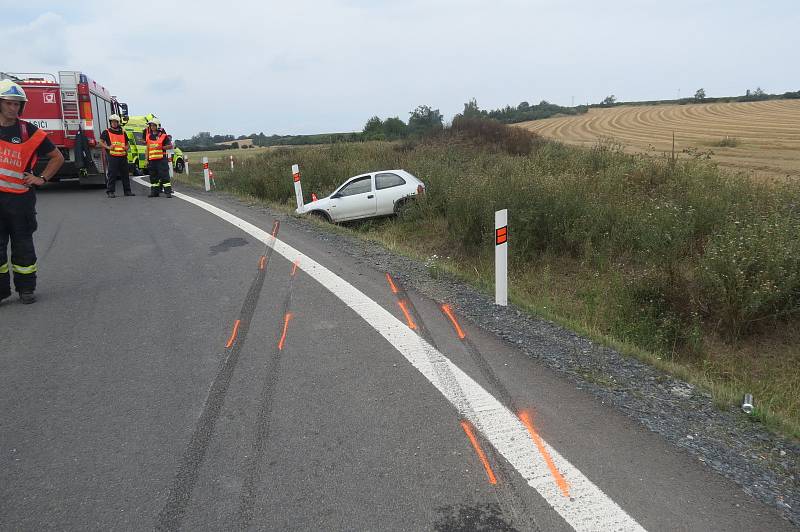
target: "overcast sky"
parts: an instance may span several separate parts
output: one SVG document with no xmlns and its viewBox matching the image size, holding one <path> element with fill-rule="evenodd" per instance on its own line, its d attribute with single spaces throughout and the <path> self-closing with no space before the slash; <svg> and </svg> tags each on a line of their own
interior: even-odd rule
<svg viewBox="0 0 800 532">
<path fill-rule="evenodd" d="M 759 86 L 771 93 L 800 90 L 800 0 L 671 0 L 549 0 L 402 0 L 239 0 L 149 1 L 0 1 L 2 16 L 0 38 L 5 44 L 0 70 L 14 72 L 83 71 L 130 105 L 131 114 L 157 113 L 170 133 L 181 139 L 202 131 L 240 135 L 252 133 L 305 134 L 361 130 L 370 116 L 397 116 L 407 122 L 409 111 L 422 104 L 440 109 L 448 121 L 473 96 L 483 110 L 544 100 L 564 105 L 599 101 L 611 93 L 625 101 L 663 99 L 691 95 L 702 86 L 708 96 L 736 95 Z"/>
</svg>

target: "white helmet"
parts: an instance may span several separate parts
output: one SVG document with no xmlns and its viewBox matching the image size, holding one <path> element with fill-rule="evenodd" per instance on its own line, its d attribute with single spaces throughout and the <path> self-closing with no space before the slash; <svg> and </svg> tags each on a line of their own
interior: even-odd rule
<svg viewBox="0 0 800 532">
<path fill-rule="evenodd" d="M 121 122 L 119 115 L 115 114 L 113 114 L 108 117 L 109 122 L 114 121 Z"/>
<path fill-rule="evenodd" d="M 20 109 L 19 114 L 21 115 L 28 100 L 24 90 L 16 83 L 7 79 L 5 80 L 0 80 L 0 99 L 3 99 L 20 102 Z"/>
<path fill-rule="evenodd" d="M 161 124 L 159 119 L 157 117 L 153 116 L 148 121 L 148 125 L 153 124 L 154 124 L 158 127 L 160 127 Z"/>
</svg>

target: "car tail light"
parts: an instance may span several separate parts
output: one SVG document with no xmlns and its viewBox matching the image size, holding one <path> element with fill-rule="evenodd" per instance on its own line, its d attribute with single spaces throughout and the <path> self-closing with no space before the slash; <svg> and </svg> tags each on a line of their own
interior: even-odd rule
<svg viewBox="0 0 800 532">
<path fill-rule="evenodd" d="M 421 195 L 425 193 L 425 189 L 424 185 L 420 184 L 417 188 L 417 195 Z"/>
</svg>

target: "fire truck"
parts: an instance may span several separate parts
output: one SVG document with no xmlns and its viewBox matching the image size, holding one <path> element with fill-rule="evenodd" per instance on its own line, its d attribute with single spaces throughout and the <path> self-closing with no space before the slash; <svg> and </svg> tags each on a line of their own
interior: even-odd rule
<svg viewBox="0 0 800 532">
<path fill-rule="evenodd" d="M 119 102 L 106 88 L 79 71 L 59 71 L 57 75 L 44 73 L 12 73 L 0 72 L 0 79 L 11 79 L 25 90 L 28 100 L 21 118 L 32 123 L 48 133 L 48 137 L 64 156 L 65 162 L 55 179 L 79 179 L 81 184 L 105 184 L 106 155 L 97 143 L 103 130 L 108 127 L 108 116 L 114 113 L 127 118 L 127 105 Z M 40 161 L 38 165 L 44 165 L 47 161 Z"/>
</svg>

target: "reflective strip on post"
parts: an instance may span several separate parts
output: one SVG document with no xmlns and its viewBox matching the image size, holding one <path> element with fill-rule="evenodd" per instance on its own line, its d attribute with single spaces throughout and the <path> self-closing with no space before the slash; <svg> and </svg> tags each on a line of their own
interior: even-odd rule
<svg viewBox="0 0 800 532">
<path fill-rule="evenodd" d="M 507 209 L 503 209 L 495 212 L 495 296 L 497 305 L 507 306 L 507 259 L 508 237 L 507 217 L 508 213 Z"/>
<path fill-rule="evenodd" d="M 208 158 L 204 156 L 202 159 L 204 177 L 205 187 L 206 192 L 210 191 L 210 180 L 209 173 Z"/>
<path fill-rule="evenodd" d="M 301 210 L 304 204 L 301 185 L 300 180 L 300 173 L 298 164 L 294 164 L 292 167 L 292 172 L 295 190 L 296 196 L 297 208 Z"/>
</svg>

